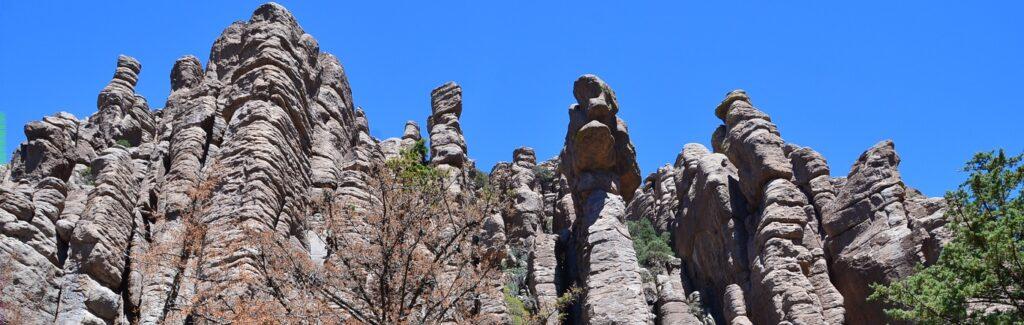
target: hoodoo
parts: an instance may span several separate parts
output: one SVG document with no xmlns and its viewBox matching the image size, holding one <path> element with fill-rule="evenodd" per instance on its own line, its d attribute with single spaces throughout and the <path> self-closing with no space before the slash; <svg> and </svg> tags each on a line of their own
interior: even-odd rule
<svg viewBox="0 0 1024 325">
<path fill-rule="evenodd" d="M 453 81 L 423 92 L 425 120 L 407 122 L 402 135 L 382 141 L 372 137 L 365 111 L 357 107 L 340 59 L 324 52 L 285 7 L 270 2 L 259 7 L 248 21 L 230 24 L 214 42 L 205 67 L 196 56 L 182 56 L 170 70 L 171 90 L 163 108 L 153 110 L 135 90 L 143 65 L 132 57 L 118 56 L 113 78 L 99 93 L 96 112 L 83 120 L 62 112 L 25 125 L 25 138 L 0 172 L 0 298 L 7 319 L 29 324 L 158 324 L 219 323 L 264 313 L 277 322 L 332 315 L 332 320 L 377 323 L 409 317 L 467 323 L 529 321 L 554 324 L 877 324 L 892 321 L 882 312 L 887 306 L 867 300 L 871 283 L 890 283 L 914 273 L 916 265 L 934 263 L 949 237 L 943 225 L 944 199 L 928 198 L 904 183 L 898 170 L 900 160 L 891 141 L 882 141 L 862 154 L 846 176 L 833 176 L 825 158 L 815 150 L 786 142 L 772 118 L 742 90 L 730 91 L 721 103 L 706 108 L 723 122 L 709 138 L 711 146 L 685 144 L 675 161 L 642 178 L 630 136 L 614 90 L 598 76 L 584 74 L 564 90 L 577 101 L 570 106 L 561 154 L 543 161 L 531 147 L 509 148 L 511 162 L 497 163 L 486 176 L 471 159 L 460 121 L 463 111 L 463 89 Z M 403 309 L 378 317 L 347 300 L 387 292 L 329 290 L 353 284 L 302 270 L 332 267 L 335 272 L 373 273 L 338 261 L 338 255 L 366 253 L 336 247 L 363 247 L 366 237 L 380 231 L 363 212 L 420 206 L 382 207 L 387 192 L 374 188 L 387 168 L 412 156 L 415 161 L 397 176 L 428 170 L 444 178 L 444 211 L 460 211 L 491 199 L 499 200 L 469 224 L 478 227 L 452 250 L 471 261 L 471 272 L 447 264 L 442 269 L 441 284 L 462 283 L 464 274 L 499 274 L 465 296 L 441 297 L 430 290 L 438 281 L 400 292 L 398 302 L 381 300 L 380 304 L 423 306 L 452 299 L 453 308 L 432 316 Z M 461 236 L 443 223 L 410 230 L 412 234 L 436 241 L 395 248 L 414 252 L 404 266 L 447 258 L 435 243 Z M 627 222 L 643 222 L 668 239 L 667 257 L 646 261 Z M 274 274 L 276 265 L 296 266 L 291 281 Z M 288 253 L 268 260 L 265 243 Z M 327 215 L 351 214 L 341 226 Z M 345 203 L 335 211 L 325 200 Z M 394 275 L 374 272 L 370 279 Z"/>
</svg>

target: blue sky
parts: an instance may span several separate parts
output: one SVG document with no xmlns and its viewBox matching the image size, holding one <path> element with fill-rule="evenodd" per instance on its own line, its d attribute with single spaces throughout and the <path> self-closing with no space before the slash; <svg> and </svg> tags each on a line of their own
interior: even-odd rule
<svg viewBox="0 0 1024 325">
<path fill-rule="evenodd" d="M 1024 4 L 1019 1 L 853 1 L 849 2 L 797 1 L 747 2 L 693 1 L 640 2 L 636 1 L 437 1 L 425 2 L 335 1 L 326 3 L 279 1 L 292 11 L 306 31 L 318 39 L 321 49 L 338 56 L 346 68 L 356 103 L 367 111 L 374 137 L 400 136 L 405 119 L 424 121 L 429 112 L 429 90 L 451 79 L 464 86 L 463 126 L 471 155 L 485 171 L 497 161 L 509 160 L 514 147 L 534 146 L 540 159 L 557 155 L 564 137 L 573 80 L 583 73 L 596 73 L 616 90 L 644 175 L 673 160 L 686 142 L 707 143 L 719 123 L 712 110 L 728 90 L 746 88 L 756 106 L 771 115 L 787 141 L 815 148 L 828 158 L 834 175 L 845 175 L 860 153 L 881 139 L 893 139 L 903 160 L 901 168 L 906 183 L 936 196 L 962 182 L 961 165 L 975 152 L 1003 147 L 1015 154 L 1024 150 L 1022 92 L 1024 69 Z M 137 57 L 144 64 L 138 88 L 154 108 L 162 107 L 169 90 L 169 69 L 177 57 L 193 53 L 205 62 L 214 39 L 234 20 L 246 20 L 260 1 L 103 2 L 34 3 L 0 0 L 0 112 L 6 113 L 7 133 L 4 160 L 24 138 L 22 124 L 62 110 L 83 118 L 95 111 L 96 94 L 111 78 L 118 53 Z"/>
</svg>

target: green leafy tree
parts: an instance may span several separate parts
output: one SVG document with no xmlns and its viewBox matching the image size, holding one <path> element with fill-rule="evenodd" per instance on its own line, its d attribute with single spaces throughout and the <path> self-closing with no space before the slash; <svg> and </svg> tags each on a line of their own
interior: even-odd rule
<svg viewBox="0 0 1024 325">
<path fill-rule="evenodd" d="M 664 269 L 666 263 L 673 258 L 674 254 L 669 244 L 670 241 L 668 233 L 664 233 L 658 234 L 650 220 L 646 219 L 642 219 L 634 221 L 628 221 L 627 226 L 632 237 L 639 264 L 653 273 L 661 273 Z"/>
<path fill-rule="evenodd" d="M 954 238 L 944 247 L 938 262 L 903 280 L 887 285 L 876 284 L 871 299 L 884 302 L 895 307 L 885 311 L 893 318 L 927 324 L 1003 323 L 1024 323 L 1024 230 L 1024 199 L 1020 196 L 1024 182 L 1024 167 L 1021 162 L 1024 155 L 1009 157 L 1001 150 L 997 152 L 978 153 L 963 169 L 971 174 L 967 181 L 956 190 L 946 193 L 948 227 Z"/>
</svg>

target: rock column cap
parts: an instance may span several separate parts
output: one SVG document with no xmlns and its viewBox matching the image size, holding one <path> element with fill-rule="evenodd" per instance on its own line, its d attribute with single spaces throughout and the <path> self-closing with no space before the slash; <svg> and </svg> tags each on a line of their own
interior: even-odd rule
<svg viewBox="0 0 1024 325">
<path fill-rule="evenodd" d="M 715 108 L 715 115 L 720 119 L 724 121 L 733 102 L 740 100 L 750 103 L 750 99 L 745 90 L 737 89 L 729 92 L 719 105 Z"/>
</svg>

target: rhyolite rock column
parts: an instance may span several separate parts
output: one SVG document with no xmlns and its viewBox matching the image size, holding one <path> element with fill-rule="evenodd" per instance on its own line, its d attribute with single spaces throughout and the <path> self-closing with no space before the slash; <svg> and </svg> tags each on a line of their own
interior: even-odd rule
<svg viewBox="0 0 1024 325">
<path fill-rule="evenodd" d="M 703 301 L 712 312 L 729 324 L 750 324 L 744 288 L 749 288 L 749 272 L 747 249 L 747 233 L 745 221 L 748 217 L 746 202 L 738 189 L 737 169 L 724 154 L 710 152 L 704 145 L 690 143 L 684 146 L 675 162 L 675 178 L 679 206 L 672 230 L 673 247 L 682 264 L 682 275 L 687 281 L 691 290 L 702 292 Z"/>
<path fill-rule="evenodd" d="M 724 123 L 714 133 L 712 141 L 717 152 L 724 153 L 737 168 L 740 191 L 745 198 L 751 214 L 746 220 L 748 234 L 747 251 L 750 274 L 749 290 L 746 294 L 748 307 L 754 323 L 776 323 L 785 322 L 810 324 L 843 323 L 845 315 L 841 296 L 829 280 L 820 238 L 806 233 L 817 233 L 807 225 L 815 219 L 813 208 L 807 198 L 791 180 L 793 176 L 792 164 L 783 149 L 785 144 L 770 117 L 753 106 L 744 91 L 738 90 L 729 93 L 714 112 Z"/>
<path fill-rule="evenodd" d="M 467 157 L 468 151 L 459 120 L 462 113 L 462 88 L 454 82 L 448 82 L 434 89 L 431 93 L 431 104 L 432 112 L 428 119 L 428 127 L 430 139 L 430 164 L 448 175 L 448 180 L 446 185 L 451 193 L 460 193 L 468 186 L 469 182 L 467 172 L 473 168 L 466 168 L 472 164 Z"/>
<path fill-rule="evenodd" d="M 589 324 L 651 324 L 654 318 L 648 309 L 644 294 L 640 270 L 629 233 L 624 223 L 626 203 L 631 199 L 641 180 L 635 158 L 635 150 L 630 142 L 625 124 L 617 115 L 618 105 L 614 93 L 603 80 L 593 75 L 584 75 L 574 82 L 573 92 L 577 102 L 569 108 L 570 121 L 561 156 L 560 172 L 566 176 L 572 195 L 576 217 L 572 225 L 568 248 L 574 251 L 566 255 L 572 260 L 576 283 L 583 289 L 578 308 L 577 322 Z"/>
<path fill-rule="evenodd" d="M 822 226 L 827 236 L 826 246 L 831 262 L 832 279 L 844 297 L 850 322 L 854 324 L 872 324 L 893 322 L 884 313 L 884 308 L 892 308 L 877 302 L 867 301 L 872 283 L 889 283 L 912 274 L 918 265 L 929 265 L 938 254 L 933 246 L 944 240 L 942 215 L 944 207 L 940 200 L 935 200 L 929 209 L 922 209 L 919 202 L 928 200 L 904 185 L 898 170 L 900 159 L 896 152 L 893 142 L 886 140 L 876 144 L 861 155 L 855 163 L 843 185 L 837 187 L 836 200 L 822 209 Z"/>
<path fill-rule="evenodd" d="M 647 176 L 640 188 L 638 188 L 634 197 L 627 207 L 627 219 L 631 220 L 648 219 L 659 233 L 668 231 L 671 227 L 670 223 L 674 218 L 675 212 L 678 207 L 678 200 L 674 177 L 676 172 L 673 166 L 667 164 Z"/>
<path fill-rule="evenodd" d="M 70 250 L 68 260 L 65 264 L 58 312 L 57 323 L 112 323 L 125 318 L 121 294 L 126 290 L 124 277 L 128 261 L 128 251 L 136 225 L 133 219 L 133 211 L 139 188 L 135 173 L 135 166 L 128 151 L 118 146 L 104 150 L 91 166 L 96 176 L 96 186 L 89 196 L 84 213 L 75 225 L 70 241 Z"/>
</svg>

